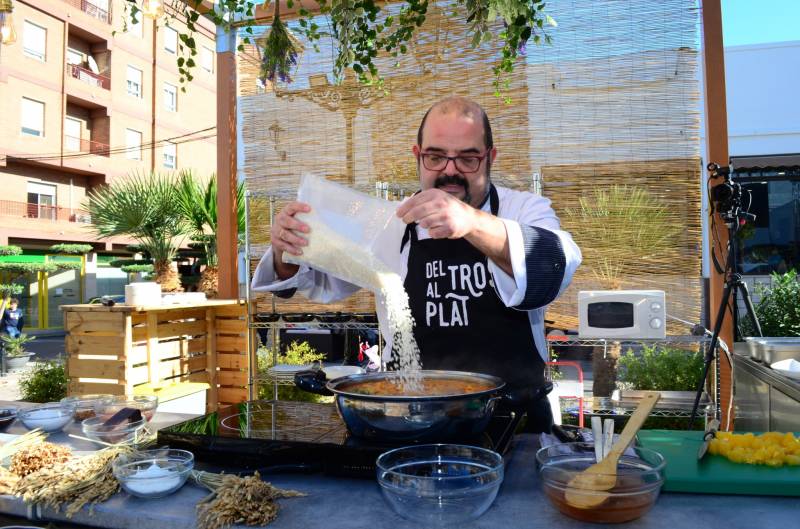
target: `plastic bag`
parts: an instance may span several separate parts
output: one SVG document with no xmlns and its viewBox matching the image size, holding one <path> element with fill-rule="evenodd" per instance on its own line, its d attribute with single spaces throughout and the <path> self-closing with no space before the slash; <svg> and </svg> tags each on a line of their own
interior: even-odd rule
<svg viewBox="0 0 800 529">
<path fill-rule="evenodd" d="M 310 213 L 298 213 L 296 217 L 310 226 L 310 233 L 297 233 L 308 239 L 309 245 L 303 248 L 303 255 L 299 256 L 283 253 L 284 262 L 306 265 L 377 293 L 381 290 L 378 274 L 400 273 L 400 244 L 407 225 L 395 215 L 399 204 L 368 195 L 312 174 L 305 174 L 301 177 L 297 200 L 309 204 L 311 208 Z"/>
</svg>

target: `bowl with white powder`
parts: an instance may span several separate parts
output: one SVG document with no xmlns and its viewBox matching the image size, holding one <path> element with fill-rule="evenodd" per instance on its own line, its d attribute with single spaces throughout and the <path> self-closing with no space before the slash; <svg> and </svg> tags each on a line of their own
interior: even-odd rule
<svg viewBox="0 0 800 529">
<path fill-rule="evenodd" d="M 29 408 L 23 409 L 18 412 L 18 417 L 25 426 L 31 430 L 38 428 L 49 433 L 60 431 L 72 420 L 75 408 L 74 404 L 54 402 L 44 404 Z"/>
<path fill-rule="evenodd" d="M 131 455 L 122 455 L 115 460 L 112 466 L 113 474 L 125 491 L 134 496 L 148 499 L 165 497 L 175 492 L 184 485 L 194 465 L 194 456 L 190 451 L 175 449 L 156 449 L 137 452 Z"/>
</svg>

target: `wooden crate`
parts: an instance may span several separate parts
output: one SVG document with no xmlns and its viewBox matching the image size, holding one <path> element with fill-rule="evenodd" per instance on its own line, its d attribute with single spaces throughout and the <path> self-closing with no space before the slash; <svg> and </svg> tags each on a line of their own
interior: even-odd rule
<svg viewBox="0 0 800 529">
<path fill-rule="evenodd" d="M 207 397 L 208 408 L 215 411 L 220 404 L 231 404 L 247 400 L 251 364 L 249 346 L 246 303 L 235 300 L 213 300 L 198 304 L 149 307 L 86 305 L 61 306 L 65 313 L 67 372 L 70 379 L 69 394 L 107 393 L 119 395 L 133 395 L 136 387 L 147 384 L 156 394 L 160 388 L 183 382 L 202 382 L 208 384 Z"/>
</svg>

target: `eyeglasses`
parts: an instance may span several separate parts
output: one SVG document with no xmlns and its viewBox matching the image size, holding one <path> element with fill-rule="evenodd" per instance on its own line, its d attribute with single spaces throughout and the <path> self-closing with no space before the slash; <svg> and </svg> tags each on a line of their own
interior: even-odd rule
<svg viewBox="0 0 800 529">
<path fill-rule="evenodd" d="M 463 173 L 472 173 L 477 171 L 481 163 L 489 153 L 489 151 L 480 156 L 474 155 L 445 156 L 437 153 L 419 153 L 425 168 L 432 171 L 441 171 L 445 169 L 449 161 L 453 161 L 457 170 Z"/>
</svg>

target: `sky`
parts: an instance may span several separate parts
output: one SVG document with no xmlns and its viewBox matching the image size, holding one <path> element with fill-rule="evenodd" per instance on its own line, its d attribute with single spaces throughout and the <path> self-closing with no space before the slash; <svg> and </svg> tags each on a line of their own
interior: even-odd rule
<svg viewBox="0 0 800 529">
<path fill-rule="evenodd" d="M 800 0 L 722 0 L 723 38 L 725 46 L 734 46 L 796 40 L 800 40 Z"/>
</svg>

